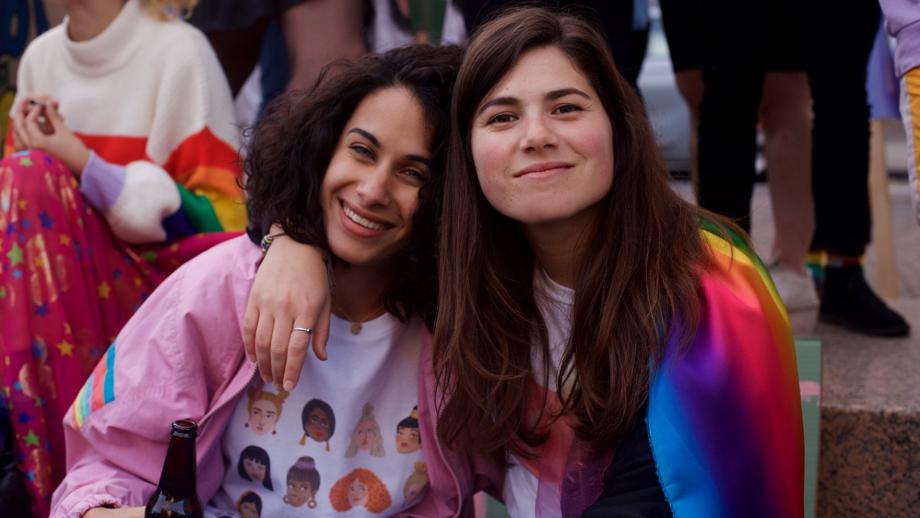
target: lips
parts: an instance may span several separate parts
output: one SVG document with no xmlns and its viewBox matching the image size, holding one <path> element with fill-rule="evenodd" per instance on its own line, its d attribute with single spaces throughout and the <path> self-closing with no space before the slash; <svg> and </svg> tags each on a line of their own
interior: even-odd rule
<svg viewBox="0 0 920 518">
<path fill-rule="evenodd" d="M 379 218 L 374 217 L 361 210 L 356 208 L 342 200 L 340 200 L 341 211 L 340 212 L 342 222 L 346 229 L 352 233 L 362 237 L 375 237 L 394 227 L 393 224 Z"/>
<path fill-rule="evenodd" d="M 545 162 L 533 164 L 520 170 L 512 175 L 516 178 L 526 177 L 530 178 L 540 178 L 552 176 L 569 169 L 574 165 L 567 162 L 557 162 Z"/>
</svg>

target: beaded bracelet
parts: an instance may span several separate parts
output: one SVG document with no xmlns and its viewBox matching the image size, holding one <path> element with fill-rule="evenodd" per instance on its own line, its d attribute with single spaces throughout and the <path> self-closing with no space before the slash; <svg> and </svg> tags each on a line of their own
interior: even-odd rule
<svg viewBox="0 0 920 518">
<path fill-rule="evenodd" d="M 263 254 L 267 252 L 275 239 L 282 236 L 286 235 L 285 232 L 279 232 L 274 234 L 267 234 L 262 237 L 260 244 L 261 249 Z"/>
</svg>

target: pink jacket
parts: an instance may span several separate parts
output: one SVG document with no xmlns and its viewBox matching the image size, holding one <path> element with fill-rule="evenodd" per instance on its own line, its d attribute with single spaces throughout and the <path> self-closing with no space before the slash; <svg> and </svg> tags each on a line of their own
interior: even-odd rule
<svg viewBox="0 0 920 518">
<path fill-rule="evenodd" d="M 89 509 L 107 504 L 120 507 L 144 505 L 159 479 L 166 451 L 171 421 L 191 417 L 199 422 L 197 483 L 199 497 L 206 503 L 218 491 L 227 468 L 221 449 L 222 436 L 240 396 L 256 374 L 256 366 L 245 359 L 241 334 L 243 317 L 249 292 L 262 256 L 259 248 L 243 236 L 218 245 L 180 268 L 157 289 L 124 328 L 88 380 L 64 419 L 68 473 L 52 497 L 51 517 L 79 517 Z M 428 495 L 408 516 L 472 516 L 471 495 L 481 487 L 500 492 L 501 474 L 493 465 L 442 449 L 436 441 L 430 336 L 423 337 L 419 387 L 419 417 L 431 485 Z"/>
</svg>

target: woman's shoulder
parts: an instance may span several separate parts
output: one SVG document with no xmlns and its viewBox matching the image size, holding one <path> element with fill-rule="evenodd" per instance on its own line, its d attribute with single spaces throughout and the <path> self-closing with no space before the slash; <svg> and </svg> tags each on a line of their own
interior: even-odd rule
<svg viewBox="0 0 920 518">
<path fill-rule="evenodd" d="M 30 66 L 32 61 L 37 61 L 36 66 L 49 66 L 49 59 L 55 58 L 51 53 L 61 48 L 66 37 L 66 32 L 65 25 L 62 23 L 55 26 L 35 37 L 26 47 L 20 61 L 20 69 Z"/>
<path fill-rule="evenodd" d="M 217 63 L 217 58 L 206 36 L 198 29 L 181 19 L 157 20 L 148 16 L 145 22 L 148 26 L 146 32 L 148 40 L 145 44 L 148 54 L 162 56 L 167 58 L 164 63 L 179 67 L 186 65 L 201 66 L 212 61 Z"/>
<path fill-rule="evenodd" d="M 785 309 L 763 262 L 745 239 L 730 229 L 724 229 L 704 226 L 699 230 L 707 252 L 707 261 L 699 271 L 700 285 L 705 307 L 709 307 L 714 298 L 740 310 L 746 307 L 759 311 L 781 314 L 783 320 L 787 319 Z M 731 304 L 732 299 L 737 303 Z"/>
<path fill-rule="evenodd" d="M 251 283 L 262 257 L 261 249 L 251 241 L 248 237 L 244 234 L 227 240 L 208 249 L 181 266 L 175 273 L 183 275 L 185 279 L 184 284 L 192 286 L 206 286 L 215 287 L 223 285 L 235 285 Z M 187 239 L 196 239 L 200 236 L 193 236 Z"/>
</svg>

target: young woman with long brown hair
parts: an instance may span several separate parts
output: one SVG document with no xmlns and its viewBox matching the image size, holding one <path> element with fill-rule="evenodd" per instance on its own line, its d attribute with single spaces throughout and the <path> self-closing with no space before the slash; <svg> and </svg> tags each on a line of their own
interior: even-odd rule
<svg viewBox="0 0 920 518">
<path fill-rule="evenodd" d="M 798 388 L 789 322 L 763 265 L 731 224 L 683 201 L 671 189 L 641 102 L 616 71 L 600 33 L 578 17 L 537 8 L 510 10 L 483 26 L 471 40 L 457 79 L 452 102 L 452 127 L 441 227 L 438 312 L 431 361 L 433 376 L 423 377 L 419 414 L 422 443 L 438 442 L 426 457 L 434 514 L 461 512 L 464 499 L 478 489 L 492 489 L 516 516 L 797 516 L 803 512 L 803 446 Z M 492 467 L 504 468 L 500 480 L 486 476 Z"/>
<path fill-rule="evenodd" d="M 434 340 L 434 367 L 443 403 L 438 422 L 438 437 L 453 448 L 468 448 L 507 466 L 502 495 L 514 515 L 622 514 L 691 516 L 788 516 L 802 513 L 802 427 L 791 334 L 785 314 L 762 264 L 728 224 L 680 199 L 670 188 L 642 103 L 615 70 L 600 34 L 577 17 L 534 8 L 511 11 L 483 26 L 470 42 L 455 86 L 452 109 L 453 127 L 442 222 L 439 312 Z"/>
</svg>

